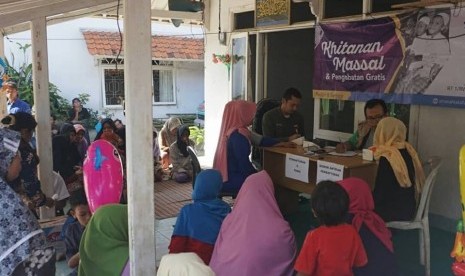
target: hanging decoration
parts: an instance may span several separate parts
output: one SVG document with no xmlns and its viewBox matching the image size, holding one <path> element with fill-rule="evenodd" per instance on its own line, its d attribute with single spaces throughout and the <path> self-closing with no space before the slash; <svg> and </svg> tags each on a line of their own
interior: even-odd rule
<svg viewBox="0 0 465 276">
<path fill-rule="evenodd" d="M 224 64 L 227 68 L 228 72 L 228 80 L 229 80 L 231 64 L 233 63 L 234 64 L 241 60 L 245 59 L 244 58 L 243 56 L 236 55 L 232 55 L 232 56 L 228 53 L 227 53 L 223 55 L 215 54 L 212 55 L 212 60 L 214 64 L 220 63 Z"/>
</svg>

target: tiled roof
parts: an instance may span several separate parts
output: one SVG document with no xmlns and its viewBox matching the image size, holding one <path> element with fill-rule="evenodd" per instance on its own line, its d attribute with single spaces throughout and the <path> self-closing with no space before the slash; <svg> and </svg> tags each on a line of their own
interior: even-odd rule
<svg viewBox="0 0 465 276">
<path fill-rule="evenodd" d="M 203 60 L 204 56 L 204 48 L 203 39 L 197 39 L 174 36 L 152 36 L 152 57 L 156 59 L 165 59 L 174 60 L 178 59 L 185 60 Z M 118 54 L 120 42 L 120 35 L 116 32 L 83 30 L 82 32 L 86 41 L 88 50 L 91 55 L 111 56 L 115 56 Z M 124 51 L 121 51 L 121 56 L 124 56 Z"/>
</svg>

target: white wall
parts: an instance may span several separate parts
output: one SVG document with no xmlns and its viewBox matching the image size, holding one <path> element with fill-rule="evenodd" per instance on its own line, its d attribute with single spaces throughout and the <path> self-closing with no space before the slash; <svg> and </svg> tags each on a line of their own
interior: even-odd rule
<svg viewBox="0 0 465 276">
<path fill-rule="evenodd" d="M 116 20 L 89 18 L 82 18 L 47 27 L 48 37 L 49 71 L 50 82 L 54 83 L 62 91 L 62 96 L 70 100 L 81 93 L 87 93 L 91 95 L 90 99 L 86 106 L 99 111 L 103 111 L 102 79 L 102 72 L 92 55 L 88 52 L 86 43 L 80 30 L 85 29 L 112 31 L 118 31 Z M 204 91 L 203 78 L 203 62 L 176 62 L 176 66 L 179 67 L 176 77 L 177 105 L 163 106 L 154 105 L 153 116 L 157 118 L 166 117 L 166 113 L 195 113 L 197 107 L 203 100 Z M 152 28 L 152 33 L 158 35 L 179 35 L 199 38 L 203 37 L 202 28 L 194 26 L 182 26 L 176 29 L 171 23 L 153 23 Z M 24 58 L 17 44 L 31 44 L 30 31 L 5 36 L 5 57 L 11 61 L 11 52 L 15 57 L 15 65 L 19 64 Z M 120 118 L 124 120 L 122 109 L 109 110 L 115 114 L 114 118 Z M 26 60 L 31 61 L 30 52 L 28 50 Z M 122 20 L 119 26 L 124 33 Z"/>
<path fill-rule="evenodd" d="M 205 158 L 210 159 L 211 165 L 217 144 L 224 106 L 231 98 L 229 90 L 228 72 L 226 68 L 223 64 L 216 64 L 212 62 L 212 55 L 229 53 L 230 47 L 222 45 L 218 42 L 218 23 L 219 1 L 210 1 L 210 29 L 206 30 L 205 45 L 205 115 L 206 119 L 205 130 Z M 253 1 L 238 0 L 236 1 L 222 1 L 221 24 L 221 28 L 223 32 L 228 32 L 227 37 L 227 46 L 231 41 L 230 34 L 231 28 L 231 20 L 229 10 L 248 8 L 256 2 Z"/>
<path fill-rule="evenodd" d="M 438 155 L 442 157 L 444 162 L 438 176 L 437 184 L 432 194 L 430 210 L 434 218 L 441 218 L 441 220 L 432 220 L 433 224 L 436 222 L 435 226 L 451 229 L 455 222 L 460 216 L 460 201 L 458 167 L 458 155 L 461 145 L 465 143 L 465 129 L 464 124 L 465 110 L 458 109 L 422 106 L 420 110 L 418 130 L 418 144 L 417 149 L 421 158 L 425 158 L 432 155 Z M 210 30 L 207 29 L 205 49 L 205 90 L 206 134 L 205 155 L 212 160 L 215 152 L 217 143 L 223 109 L 229 98 L 229 84 L 227 74 L 222 65 L 214 64 L 211 60 L 212 53 L 221 54 L 228 52 L 228 47 L 220 45 L 217 38 L 218 22 L 218 1 L 211 1 Z M 237 10 L 254 5 L 255 1 L 223 1 L 221 17 L 222 17 L 222 31 L 231 31 L 229 10 Z M 230 41 L 230 36 L 228 32 L 228 45 Z M 439 225 L 445 223 L 450 225 Z"/>
</svg>

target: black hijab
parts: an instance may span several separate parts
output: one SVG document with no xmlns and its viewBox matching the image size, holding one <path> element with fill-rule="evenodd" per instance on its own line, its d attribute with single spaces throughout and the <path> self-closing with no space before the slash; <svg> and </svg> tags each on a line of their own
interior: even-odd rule
<svg viewBox="0 0 465 276">
<path fill-rule="evenodd" d="M 183 155 L 185 157 L 189 156 L 189 154 L 187 148 L 189 146 L 189 142 L 187 143 L 185 143 L 182 139 L 183 134 L 187 132 L 188 138 L 190 135 L 190 131 L 188 126 L 187 125 L 183 125 L 179 127 L 177 133 L 177 138 L 176 143 L 178 148 Z"/>
<path fill-rule="evenodd" d="M 99 140 L 101 137 L 103 133 L 104 127 L 105 124 L 109 124 L 112 128 L 114 133 L 116 134 L 117 130 L 116 126 L 114 122 L 111 118 L 106 118 L 101 121 L 102 128 L 97 134 L 94 140 L 95 141 Z"/>
</svg>

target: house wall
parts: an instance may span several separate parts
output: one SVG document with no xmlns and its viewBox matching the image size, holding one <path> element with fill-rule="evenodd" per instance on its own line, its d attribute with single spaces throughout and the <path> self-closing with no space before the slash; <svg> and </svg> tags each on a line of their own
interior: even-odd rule
<svg viewBox="0 0 465 276">
<path fill-rule="evenodd" d="M 83 18 L 47 27 L 49 63 L 49 78 L 61 91 L 61 95 L 70 100 L 81 93 L 86 93 L 91 95 L 86 107 L 102 112 L 104 108 L 104 102 L 102 82 L 102 71 L 94 57 L 88 52 L 86 43 L 81 32 L 82 29 L 89 29 L 111 31 L 118 31 L 116 20 L 91 18 Z M 195 113 L 198 105 L 202 103 L 204 94 L 203 73 L 203 62 L 180 61 L 175 63 L 176 69 L 176 104 L 167 106 L 159 105 L 153 105 L 153 118 L 166 118 L 168 113 Z M 23 55 L 17 44 L 31 44 L 30 31 L 5 36 L 5 57 L 12 62 L 12 53 L 14 57 L 14 63 L 17 67 L 24 59 L 31 62 L 30 49 Z M 203 35 L 200 27 L 192 26 L 182 26 L 177 28 L 167 23 L 153 23 L 152 28 L 152 33 L 158 35 L 173 35 L 194 36 L 200 39 Z M 122 108 L 108 110 L 114 114 L 113 118 L 124 119 Z M 124 33 L 124 27 L 121 20 L 120 27 Z"/>
<path fill-rule="evenodd" d="M 465 129 L 463 121 L 465 110 L 439 107 L 419 106 L 419 119 L 415 129 L 416 135 L 416 146 L 421 159 L 425 159 L 429 156 L 436 155 L 441 156 L 444 162 L 437 179 L 436 185 L 431 198 L 430 213 L 431 225 L 454 231 L 456 221 L 460 216 L 461 209 L 460 204 L 458 167 L 458 152 L 465 139 Z M 206 124 L 205 150 L 206 156 L 212 160 L 215 153 L 224 105 L 230 100 L 228 78 L 223 66 L 215 64 L 211 61 L 211 54 L 216 53 L 220 54 L 228 52 L 228 47 L 219 44 L 217 36 L 218 24 L 218 1 L 211 1 L 210 28 L 206 33 L 205 56 L 205 102 Z M 222 20 L 221 24 L 222 31 L 231 31 L 229 11 L 244 8 L 254 7 L 255 1 L 223 1 L 221 14 Z M 308 81 L 312 81 L 312 76 L 308 76 Z M 229 33 L 227 42 L 231 42 Z"/>
</svg>

